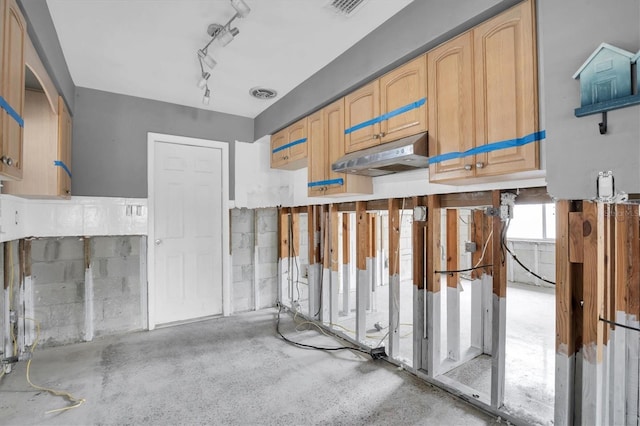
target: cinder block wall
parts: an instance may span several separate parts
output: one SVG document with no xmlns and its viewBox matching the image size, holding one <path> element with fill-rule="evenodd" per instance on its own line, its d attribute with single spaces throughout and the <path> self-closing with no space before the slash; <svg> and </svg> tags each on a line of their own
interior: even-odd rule
<svg viewBox="0 0 640 426">
<path fill-rule="evenodd" d="M 141 307 L 141 294 L 139 244 L 140 236 L 114 237 L 96 237 L 89 239 L 91 272 L 92 283 L 86 282 L 84 239 L 75 237 L 35 239 L 31 243 L 31 264 L 34 294 L 34 310 L 36 318 L 40 323 L 40 339 L 43 346 L 64 344 L 82 341 L 98 336 L 143 329 L 143 315 Z"/>
<path fill-rule="evenodd" d="M 233 312 L 241 312 L 251 310 L 253 307 L 254 258 L 255 252 L 255 210 L 243 208 L 241 209 L 233 209 L 231 212 L 231 243 L 232 265 L 232 306 Z"/>
<path fill-rule="evenodd" d="M 274 306 L 277 295 L 276 279 L 277 275 L 277 212 L 276 208 L 262 209 L 249 209 L 231 209 L 231 244 L 232 266 L 232 312 L 240 312 L 253 310 L 257 305 L 258 309 Z"/>
<path fill-rule="evenodd" d="M 72 237 L 54 238 L 38 239 L 31 241 L 31 254 L 35 320 L 40 321 L 40 346 L 70 343 L 84 340 L 85 307 L 84 264 L 84 244 L 82 238 Z"/>
<path fill-rule="evenodd" d="M 93 296 L 92 300 L 95 337 L 126 331 L 139 330 L 144 327 L 141 296 L 143 286 L 140 281 L 140 237 L 95 237 L 90 240 L 93 287 Z"/>
</svg>

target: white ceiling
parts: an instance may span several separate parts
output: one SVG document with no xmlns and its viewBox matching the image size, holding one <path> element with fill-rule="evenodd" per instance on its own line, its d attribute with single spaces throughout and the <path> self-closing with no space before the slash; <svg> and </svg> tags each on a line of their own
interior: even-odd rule
<svg viewBox="0 0 640 426">
<path fill-rule="evenodd" d="M 232 26 L 237 26 L 241 33 L 228 45 L 223 48 L 214 42 L 208 51 L 218 63 L 209 81 L 212 96 L 210 106 L 202 105 L 203 90 L 197 87 L 200 71 L 196 53 L 209 39 L 206 30 L 210 23 L 224 24 L 236 13 L 228 0 L 46 0 L 74 83 L 79 86 L 244 116 L 253 118 L 349 48 L 389 18 L 409 4 L 412 0 L 367 0 L 362 7 L 349 17 L 336 14 L 328 6 L 330 0 L 245 0 L 252 12 L 245 18 L 235 20 Z M 261 86 L 277 90 L 279 96 L 274 100 L 259 100 L 249 96 L 249 88 Z"/>
</svg>

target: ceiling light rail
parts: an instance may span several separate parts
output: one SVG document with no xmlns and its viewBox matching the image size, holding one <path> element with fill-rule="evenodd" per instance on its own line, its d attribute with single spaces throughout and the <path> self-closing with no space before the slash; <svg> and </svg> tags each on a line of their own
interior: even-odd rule
<svg viewBox="0 0 640 426">
<path fill-rule="evenodd" d="M 197 56 L 199 61 L 201 73 L 201 77 L 197 84 L 197 88 L 204 89 L 203 104 L 208 105 L 210 101 L 211 93 L 208 84 L 209 79 L 211 75 L 209 71 L 205 71 L 205 65 L 210 71 L 218 64 L 208 52 L 210 46 L 214 40 L 218 40 L 221 45 L 225 46 L 231 42 L 239 33 L 238 27 L 231 28 L 232 22 L 237 18 L 243 18 L 247 16 L 251 10 L 247 4 L 242 0 L 230 0 L 231 6 L 237 11 L 233 16 L 226 24 L 222 25 L 215 23 L 210 24 L 207 29 L 207 33 L 211 37 L 204 47 L 197 51 Z"/>
</svg>

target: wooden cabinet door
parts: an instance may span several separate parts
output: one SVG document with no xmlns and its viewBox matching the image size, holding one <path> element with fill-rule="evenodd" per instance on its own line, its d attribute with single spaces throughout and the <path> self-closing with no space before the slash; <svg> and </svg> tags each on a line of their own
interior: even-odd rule
<svg viewBox="0 0 640 426">
<path fill-rule="evenodd" d="M 380 124 L 376 123 L 370 125 L 366 125 L 367 122 L 379 116 L 380 114 L 379 81 L 376 80 L 345 96 L 345 152 L 349 153 L 377 145 L 379 144 Z"/>
<path fill-rule="evenodd" d="M 271 136 L 271 168 L 280 168 L 286 164 L 288 157 L 289 152 L 288 148 L 280 149 L 282 147 L 287 143 L 288 130 L 286 128 L 282 130 Z"/>
<path fill-rule="evenodd" d="M 435 160 L 439 156 L 457 152 L 464 152 L 474 147 L 474 135 L 472 39 L 471 33 L 466 33 L 428 52 L 427 61 L 429 104 L 429 156 Z M 430 181 L 435 181 L 474 176 L 473 157 L 446 159 L 429 165 Z"/>
<path fill-rule="evenodd" d="M 307 119 L 305 118 L 288 127 L 288 139 L 287 143 L 296 143 L 289 148 L 289 155 L 288 162 L 303 160 L 307 157 Z"/>
<path fill-rule="evenodd" d="M 332 195 L 344 193 L 348 179 L 352 177 L 343 173 L 332 172 L 331 165 L 340 158 L 345 155 L 345 139 L 344 130 L 345 126 L 344 111 L 344 99 L 341 99 L 324 108 L 323 111 L 328 147 L 328 155 L 326 179 L 332 183 L 327 185 L 327 189 L 324 195 Z M 342 178 L 342 183 L 337 182 Z"/>
<path fill-rule="evenodd" d="M 381 114 L 395 114 L 379 124 L 382 135 L 381 143 L 387 142 L 426 131 L 427 127 L 426 86 L 427 77 L 426 62 L 426 55 L 422 55 L 417 58 L 399 67 L 380 78 Z"/>
<path fill-rule="evenodd" d="M 533 3 L 529 0 L 514 7 L 473 29 L 474 39 L 474 47 L 476 115 L 476 146 L 522 138 L 534 134 L 538 129 L 537 72 L 534 16 Z M 538 143 L 530 143 L 525 145 L 494 151 L 476 156 L 477 175 L 494 175 L 535 169 L 539 167 L 538 158 L 539 148 Z"/>
<path fill-rule="evenodd" d="M 308 183 L 318 183 L 326 180 L 326 176 L 328 164 L 328 142 L 325 137 L 323 114 L 322 109 L 307 117 L 307 141 L 309 158 L 308 165 Z M 323 195 L 324 189 L 324 185 L 313 185 L 308 187 L 308 196 L 319 196 Z"/>
<path fill-rule="evenodd" d="M 4 12 L 3 30 L 2 83 L 1 93 L 6 102 L 12 107 L 19 116 L 23 117 L 24 105 L 24 80 L 25 76 L 24 63 L 24 56 L 26 29 L 26 23 L 17 5 L 14 0 L 6 0 Z M 2 133 L 2 148 L 0 168 L 0 173 L 19 180 L 22 176 L 22 153 L 23 127 L 11 116 L 3 114 Z"/>
<path fill-rule="evenodd" d="M 71 162 L 72 140 L 72 120 L 63 98 L 59 96 L 58 101 L 58 159 L 61 163 L 57 169 L 57 195 L 65 197 L 70 197 L 71 193 Z"/>
</svg>

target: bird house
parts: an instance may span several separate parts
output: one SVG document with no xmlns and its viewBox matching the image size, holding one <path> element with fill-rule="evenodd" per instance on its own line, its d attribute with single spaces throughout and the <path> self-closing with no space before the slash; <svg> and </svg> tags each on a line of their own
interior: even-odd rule
<svg viewBox="0 0 640 426">
<path fill-rule="evenodd" d="M 635 54 L 603 42 L 588 58 L 573 76 L 574 79 L 579 78 L 581 91 L 581 103 L 582 107 L 616 99 L 632 95 L 632 84 L 631 65 Z"/>
</svg>

